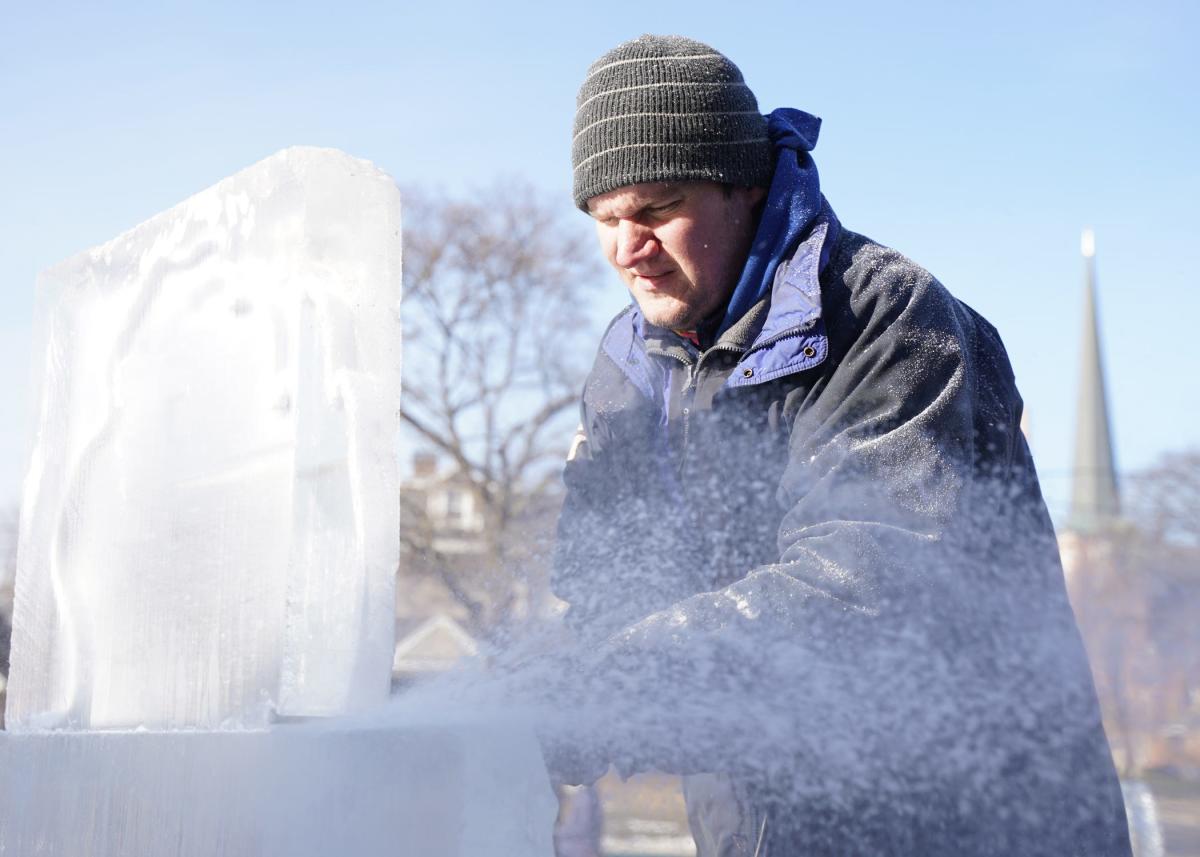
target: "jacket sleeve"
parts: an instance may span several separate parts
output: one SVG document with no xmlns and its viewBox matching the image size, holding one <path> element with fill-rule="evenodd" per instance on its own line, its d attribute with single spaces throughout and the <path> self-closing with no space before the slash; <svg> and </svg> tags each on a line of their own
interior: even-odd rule
<svg viewBox="0 0 1200 857">
<path fill-rule="evenodd" d="M 607 712 L 613 756 L 628 771 L 652 768 L 683 773 L 781 761 L 780 770 L 869 789 L 897 766 L 915 776 L 935 765 L 941 778 L 946 764 L 979 771 L 977 754 L 965 751 L 948 761 L 946 752 L 1017 713 L 1040 679 L 1048 556 L 1058 563 L 1039 498 L 1031 508 L 1023 439 L 1016 430 L 1020 407 L 1000 342 L 926 273 L 882 249 L 862 270 L 851 269 L 839 324 L 859 332 L 835 354 L 821 382 L 786 414 L 792 427 L 788 463 L 778 483 L 778 498 L 786 509 L 778 535 L 779 561 L 750 569 L 724 589 L 691 595 L 626 626 L 585 656 L 579 670 L 596 681 L 588 703 Z M 1021 645 L 1021 628 L 1036 630 L 1037 644 Z M 1010 536 L 1018 528 L 1034 535 L 1018 544 Z"/>
<path fill-rule="evenodd" d="M 655 446 L 662 441 L 654 406 L 643 390 L 631 388 L 607 353 L 601 352 L 585 387 L 581 409 L 580 440 L 565 467 L 563 477 L 567 494 L 559 517 L 552 585 L 556 595 L 568 602 L 567 624 L 580 634 L 593 638 L 671 604 L 683 593 L 672 590 L 673 574 L 646 574 L 646 565 L 657 557 L 676 555 L 685 548 L 670 527 L 662 526 L 663 510 L 675 505 L 675 498 L 668 497 L 660 480 L 645 477 L 645 470 L 660 463 L 662 454 Z M 614 442 L 613 420 L 620 421 L 620 443 Z"/>
</svg>

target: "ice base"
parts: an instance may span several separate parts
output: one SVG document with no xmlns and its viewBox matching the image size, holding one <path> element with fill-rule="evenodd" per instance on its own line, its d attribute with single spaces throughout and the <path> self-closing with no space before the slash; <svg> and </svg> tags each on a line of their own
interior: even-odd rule
<svg viewBox="0 0 1200 857">
<path fill-rule="evenodd" d="M 551 857 L 556 804 L 534 735 L 516 727 L 476 724 L 454 727 L 354 729 L 287 725 L 259 732 L 0 733 L 0 854 L 78 857 L 332 857 Z"/>
</svg>

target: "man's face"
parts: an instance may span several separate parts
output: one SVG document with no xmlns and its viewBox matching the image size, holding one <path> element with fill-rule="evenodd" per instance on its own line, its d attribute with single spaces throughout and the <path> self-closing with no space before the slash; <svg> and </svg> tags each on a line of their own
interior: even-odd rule
<svg viewBox="0 0 1200 857">
<path fill-rule="evenodd" d="M 765 195 L 764 188 L 726 188 L 712 182 L 685 182 L 681 183 L 647 183 L 628 186 L 588 199 L 588 212 L 596 220 L 597 234 L 606 257 L 623 279 L 648 322 L 674 330 L 692 330 L 727 301 L 743 268 L 756 227 L 755 208 Z"/>
</svg>

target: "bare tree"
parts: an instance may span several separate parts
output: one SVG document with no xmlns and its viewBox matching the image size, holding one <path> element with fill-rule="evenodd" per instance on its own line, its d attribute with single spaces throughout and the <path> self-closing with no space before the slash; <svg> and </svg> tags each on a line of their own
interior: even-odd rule
<svg viewBox="0 0 1200 857">
<path fill-rule="evenodd" d="M 466 608 L 474 631 L 485 634 L 509 620 L 546 534 L 549 506 L 572 435 L 576 404 L 595 338 L 587 313 L 588 295 L 600 280 L 597 254 L 582 218 L 572 224 L 568 202 L 543 198 L 527 184 L 501 184 L 455 200 L 409 189 L 404 198 L 404 391 L 401 417 L 414 441 L 451 462 L 456 480 L 472 493 L 485 518 L 483 554 L 468 562 L 438 553 L 421 509 L 408 506 L 402 531 L 407 563 L 438 575 Z"/>
<path fill-rule="evenodd" d="M 13 505 L 7 508 L 0 509 L 0 592 L 7 586 L 10 591 L 15 577 L 19 526 L 19 507 Z M 0 613 L 4 607 L 0 602 Z"/>
<path fill-rule="evenodd" d="M 1147 718 L 1159 734 L 1190 730 L 1192 743 L 1200 747 L 1200 667 L 1200 449 L 1167 453 L 1153 466 L 1133 476 L 1127 492 L 1129 512 L 1138 532 L 1135 554 L 1146 602 L 1146 638 L 1153 655 L 1152 693 L 1147 694 Z M 1200 758 L 1191 758 L 1191 764 L 1200 763 Z"/>
<path fill-rule="evenodd" d="M 1078 621 L 1087 643 L 1110 739 L 1120 748 L 1124 775 L 1137 776 L 1149 767 L 1185 760 L 1188 744 L 1200 748 L 1200 610 L 1200 520 L 1195 511 L 1200 500 L 1200 452 L 1191 451 L 1166 453 L 1156 464 L 1127 478 L 1123 498 L 1126 518 L 1089 537 L 1077 548 L 1080 552 L 1074 595 Z"/>
<path fill-rule="evenodd" d="M 1153 466 L 1135 475 L 1130 481 L 1127 504 L 1134 519 L 1146 537 L 1156 543 L 1181 550 L 1200 549 L 1200 448 L 1167 453 Z"/>
<path fill-rule="evenodd" d="M 11 626 L 19 528 L 19 509 L 16 505 L 0 510 L 0 676 L 7 678 L 9 665 Z M 3 683 L 0 683 L 0 726 L 3 725 L 2 713 L 4 700 Z"/>
</svg>

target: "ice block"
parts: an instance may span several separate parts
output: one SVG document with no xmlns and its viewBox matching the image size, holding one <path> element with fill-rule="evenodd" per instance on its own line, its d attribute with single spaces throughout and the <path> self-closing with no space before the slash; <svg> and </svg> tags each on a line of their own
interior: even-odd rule
<svg viewBox="0 0 1200 857">
<path fill-rule="evenodd" d="M 289 725 L 262 732 L 78 733 L 0 734 L 0 854 L 57 857 L 349 857 L 550 857 L 557 804 L 532 733 L 516 726 L 482 721 L 437 727 L 313 729 Z"/>
<path fill-rule="evenodd" d="M 112 240 L 49 269 L 39 278 L 34 332 L 34 437 L 23 497 L 7 719 L 9 729 L 234 729 L 262 727 L 279 716 L 333 715 L 383 700 L 389 691 L 398 535 L 397 415 L 400 391 L 400 197 L 394 181 L 371 164 L 332 149 L 289 148 L 211 187 Z"/>
</svg>

